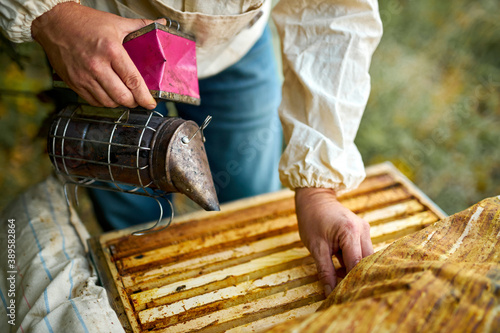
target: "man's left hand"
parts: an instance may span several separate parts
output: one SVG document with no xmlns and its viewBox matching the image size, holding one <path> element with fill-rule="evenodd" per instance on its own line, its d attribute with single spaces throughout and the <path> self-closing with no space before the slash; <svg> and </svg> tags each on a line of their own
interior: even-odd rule
<svg viewBox="0 0 500 333">
<path fill-rule="evenodd" d="M 337 199 L 335 191 L 331 189 L 315 188 L 298 188 L 296 192 L 295 199 L 300 237 L 305 245 L 309 250 L 315 260 L 320 281 L 324 284 L 325 295 L 329 294 L 337 284 L 338 273 L 335 269 L 332 260 L 333 254 L 337 257 L 348 273 L 361 259 L 373 253 L 368 223 L 343 206 Z"/>
</svg>

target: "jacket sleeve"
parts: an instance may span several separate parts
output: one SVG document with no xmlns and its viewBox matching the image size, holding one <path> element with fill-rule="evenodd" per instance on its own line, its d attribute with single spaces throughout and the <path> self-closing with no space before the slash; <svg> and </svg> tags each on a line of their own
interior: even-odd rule
<svg viewBox="0 0 500 333">
<path fill-rule="evenodd" d="M 0 0 L 0 26 L 10 40 L 17 43 L 33 41 L 31 34 L 31 25 L 34 20 L 60 3 L 71 1 L 79 3 L 81 1 L 75 0 Z"/>
<path fill-rule="evenodd" d="M 280 162 L 280 177 L 283 184 L 290 188 L 312 187 L 333 188 L 340 193 L 355 188 L 365 177 L 363 161 L 354 143 L 356 134 L 370 91 L 370 79 L 368 71 L 372 55 L 382 36 L 382 25 L 378 11 L 378 4 L 376 0 L 308 0 L 281 0 L 272 12 L 280 36 L 283 54 L 283 70 L 284 74 L 283 99 L 280 108 L 280 116 L 287 145 Z"/>
</svg>

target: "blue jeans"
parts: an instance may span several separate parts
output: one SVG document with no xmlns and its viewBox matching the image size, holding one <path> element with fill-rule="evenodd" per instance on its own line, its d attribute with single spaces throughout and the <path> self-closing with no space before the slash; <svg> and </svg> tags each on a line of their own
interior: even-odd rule
<svg viewBox="0 0 500 333">
<path fill-rule="evenodd" d="M 176 105 L 180 117 L 193 120 L 200 125 L 209 114 L 214 118 L 204 132 L 206 139 L 205 147 L 218 197 L 221 203 L 233 200 L 278 190 L 280 186 L 278 171 L 278 164 L 282 149 L 282 131 L 277 112 L 281 97 L 281 88 L 277 73 L 269 28 L 265 29 L 263 35 L 246 55 L 237 63 L 217 75 L 199 81 L 201 100 L 201 106 L 181 104 Z M 137 224 L 156 220 L 160 214 L 158 204 L 151 198 L 123 193 L 91 189 L 91 195 L 98 220 L 105 230 L 123 228 Z M 164 216 L 170 216 L 170 206 L 161 200 L 164 210 Z"/>
</svg>

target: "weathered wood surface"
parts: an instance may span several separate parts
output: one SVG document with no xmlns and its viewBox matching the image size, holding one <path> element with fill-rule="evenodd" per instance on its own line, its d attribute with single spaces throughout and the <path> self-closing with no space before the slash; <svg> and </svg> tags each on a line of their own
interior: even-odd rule
<svg viewBox="0 0 500 333">
<path fill-rule="evenodd" d="M 223 205 L 221 213 L 198 212 L 180 218 L 165 231 L 141 237 L 130 236 L 130 229 L 102 235 L 98 240 L 110 271 L 101 278 L 113 281 L 117 288 L 114 299 L 121 299 L 132 331 L 184 332 L 193 331 L 219 332 L 228 330 L 242 332 L 266 329 L 273 325 L 314 312 L 324 298 L 322 288 L 318 285 L 314 262 L 300 241 L 297 229 L 294 208 L 293 191 L 282 191 Z M 371 223 L 371 235 L 375 250 L 386 248 L 394 240 L 423 228 L 442 218 L 444 214 L 392 166 L 385 164 L 367 169 L 367 178 L 359 188 L 340 197 L 343 204 Z M 334 258 L 334 263 L 338 268 L 339 264 Z"/>
</svg>

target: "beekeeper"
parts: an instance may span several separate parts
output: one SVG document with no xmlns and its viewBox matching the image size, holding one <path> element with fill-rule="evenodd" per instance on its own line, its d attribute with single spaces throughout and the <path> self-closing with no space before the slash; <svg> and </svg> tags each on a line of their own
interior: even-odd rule
<svg viewBox="0 0 500 333">
<path fill-rule="evenodd" d="M 173 0 L 147 0 L 143 1 L 111 0 L 68 1 L 64 0 L 3 0 L 0 4 L 0 24 L 12 42 L 36 41 L 43 47 L 54 70 L 80 97 L 95 106 L 114 107 L 119 106 L 153 108 L 158 107 L 135 66 L 122 46 L 123 39 L 127 34 L 164 17 L 177 21 L 183 31 L 196 36 L 201 106 L 176 105 L 180 116 L 201 123 L 208 113 L 214 117 L 206 132 L 208 157 L 221 202 L 280 189 L 280 184 L 295 190 L 296 208 L 301 238 L 314 257 L 327 295 L 336 284 L 336 274 L 331 258 L 336 255 L 342 258 L 348 272 L 363 258 L 373 252 L 368 224 L 339 203 L 336 198 L 338 194 L 357 187 L 364 177 L 364 165 L 353 141 L 370 91 L 369 67 L 372 54 L 383 34 L 376 0 L 327 1 L 323 0 L 281 0 L 273 10 L 273 19 L 277 26 L 281 42 L 284 81 L 281 89 L 274 60 L 268 24 L 272 0 L 217 1 Z M 123 227 L 132 222 L 144 222 L 140 217 L 149 218 L 143 198 L 110 197 L 108 193 L 93 192 L 97 212 L 114 227 Z M 278 106 L 286 147 L 281 157 L 282 135 L 278 117 Z"/>
</svg>

